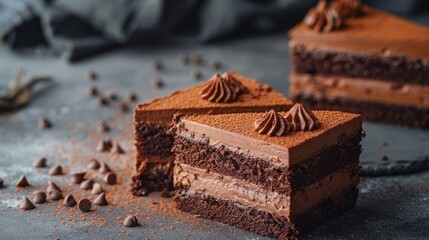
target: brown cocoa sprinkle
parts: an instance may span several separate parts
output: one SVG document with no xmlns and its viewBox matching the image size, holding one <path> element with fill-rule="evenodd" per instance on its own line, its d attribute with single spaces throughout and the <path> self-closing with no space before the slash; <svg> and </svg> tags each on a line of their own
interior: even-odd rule
<svg viewBox="0 0 429 240">
<path fill-rule="evenodd" d="M 123 101 L 119 101 L 117 104 L 118 109 L 122 111 L 123 112 L 128 112 L 129 110 L 129 106 L 127 102 Z"/>
<path fill-rule="evenodd" d="M 54 189 L 49 192 L 48 193 L 49 199 L 55 201 L 57 201 L 63 198 L 63 196 L 61 192 L 57 190 Z"/>
<path fill-rule="evenodd" d="M 46 118 L 43 118 L 43 117 L 39 119 L 39 127 L 42 129 L 48 129 L 52 127 L 52 123 Z"/>
<path fill-rule="evenodd" d="M 108 132 L 110 131 L 110 127 L 109 126 L 106 122 L 102 121 L 101 121 L 97 123 L 97 128 L 99 132 Z"/>
<path fill-rule="evenodd" d="M 19 180 L 17 181 L 16 186 L 19 187 L 27 187 L 31 185 L 29 183 L 25 176 L 21 176 Z"/>
<path fill-rule="evenodd" d="M 94 184 L 94 181 L 91 179 L 90 179 L 83 181 L 80 185 L 80 189 L 87 190 L 93 189 L 92 188 Z"/>
<path fill-rule="evenodd" d="M 91 194 L 94 195 L 98 195 L 102 193 L 103 192 L 104 192 L 102 188 L 101 184 L 97 183 L 94 183 L 92 187 Z"/>
<path fill-rule="evenodd" d="M 107 106 L 109 103 L 108 99 L 106 97 L 102 96 L 101 95 L 98 99 L 98 102 L 100 106 Z"/>
<path fill-rule="evenodd" d="M 56 190 L 60 192 L 62 192 L 62 191 L 58 185 L 54 182 L 53 181 L 49 181 L 48 184 L 47 191 L 48 193 L 52 191 L 52 190 Z"/>
<path fill-rule="evenodd" d="M 37 160 L 33 162 L 32 166 L 36 168 L 43 168 L 47 166 L 47 159 L 44 157 L 42 157 Z"/>
<path fill-rule="evenodd" d="M 103 178 L 103 181 L 108 184 L 111 185 L 112 185 L 116 184 L 117 180 L 117 175 L 114 173 L 110 173 L 106 174 Z"/>
<path fill-rule="evenodd" d="M 48 173 L 50 174 L 48 175 L 55 176 L 62 175 L 63 173 L 62 166 L 58 164 L 55 165 L 50 169 Z"/>
<path fill-rule="evenodd" d="M 108 201 L 107 200 L 104 192 L 100 193 L 94 201 L 95 206 L 96 205 L 103 206 L 108 205 Z"/>
<path fill-rule="evenodd" d="M 164 81 L 163 83 L 162 79 L 158 78 L 154 78 L 152 81 L 152 85 L 157 88 L 162 88 L 164 85 Z"/>
<path fill-rule="evenodd" d="M 34 191 L 32 194 L 32 199 L 34 203 L 41 204 L 46 202 L 47 196 L 45 192 L 41 191 L 37 190 L 39 191 Z"/>
<path fill-rule="evenodd" d="M 163 69 L 163 65 L 161 61 L 160 60 L 156 60 L 153 62 L 153 66 L 155 70 L 159 70 Z"/>
<path fill-rule="evenodd" d="M 105 92 L 105 97 L 109 98 L 110 100 L 114 100 L 113 101 L 118 99 L 118 96 L 115 90 L 111 89 Z"/>
<path fill-rule="evenodd" d="M 81 184 L 83 182 L 86 172 L 76 172 L 71 174 L 71 182 L 74 184 Z"/>
<path fill-rule="evenodd" d="M 380 158 L 382 161 L 388 161 L 389 160 L 388 156 L 384 155 Z"/>
<path fill-rule="evenodd" d="M 123 223 L 123 226 L 128 227 L 134 227 L 138 226 L 138 220 L 135 216 L 131 216 L 131 215 L 126 217 Z"/>
<path fill-rule="evenodd" d="M 136 94 L 134 92 L 130 91 L 129 91 L 126 96 L 126 98 L 129 102 L 133 102 L 137 100 L 138 98 Z"/>
<path fill-rule="evenodd" d="M 98 75 L 95 71 L 91 70 L 87 72 L 86 76 L 88 80 L 93 81 L 97 79 L 98 79 Z"/>
<path fill-rule="evenodd" d="M 68 195 L 64 198 L 63 205 L 67 207 L 72 207 L 76 206 L 77 203 L 74 197 L 72 196 L 74 195 L 69 194 L 71 195 Z"/>
<path fill-rule="evenodd" d="M 119 143 L 115 143 L 111 151 L 111 153 L 124 154 L 125 152 Z"/>
<path fill-rule="evenodd" d="M 4 186 L 4 181 L 1 177 L 0 179 L 0 188 L 3 188 Z"/>
<path fill-rule="evenodd" d="M 192 56 L 192 62 L 197 65 L 201 65 L 203 63 L 203 59 L 201 55 L 197 54 L 196 54 Z"/>
<path fill-rule="evenodd" d="M 96 150 L 100 152 L 109 152 L 111 149 L 113 145 L 111 140 L 110 139 L 106 139 L 104 140 L 100 140 L 100 141 L 97 146 Z"/>
<path fill-rule="evenodd" d="M 186 65 L 189 64 L 190 60 L 189 56 L 186 54 L 182 54 L 184 53 L 180 54 L 179 54 L 178 58 L 180 62 Z"/>
<path fill-rule="evenodd" d="M 195 80 L 199 80 L 202 78 L 202 74 L 201 71 L 197 70 L 193 70 L 195 71 L 192 71 L 192 76 Z"/>
<path fill-rule="evenodd" d="M 93 169 L 91 170 L 96 170 L 100 168 L 100 164 L 97 159 L 91 159 L 89 165 L 88 163 L 88 168 Z"/>
<path fill-rule="evenodd" d="M 220 61 L 218 60 L 214 60 L 211 62 L 211 66 L 216 70 L 219 70 L 220 69 L 222 65 Z"/>
<path fill-rule="evenodd" d="M 34 204 L 26 197 L 24 197 L 23 200 L 20 205 L 20 209 L 25 210 L 31 210 L 36 208 Z"/>
<path fill-rule="evenodd" d="M 84 199 L 79 200 L 78 205 L 78 209 L 83 212 L 88 212 L 92 209 L 91 208 L 92 205 L 90 200 L 86 198 L 82 198 Z"/>
<path fill-rule="evenodd" d="M 103 174 L 107 173 L 112 172 L 111 168 L 107 164 L 103 162 L 102 164 L 101 162 L 101 165 L 98 171 Z"/>
<path fill-rule="evenodd" d="M 90 86 L 87 91 L 88 95 L 93 97 L 98 96 L 99 93 L 97 88 L 94 86 Z"/>
</svg>

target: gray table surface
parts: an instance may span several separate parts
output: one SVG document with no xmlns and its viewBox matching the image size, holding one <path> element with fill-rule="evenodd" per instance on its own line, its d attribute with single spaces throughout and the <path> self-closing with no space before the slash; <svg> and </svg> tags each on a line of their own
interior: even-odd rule
<svg viewBox="0 0 429 240">
<path fill-rule="evenodd" d="M 115 89 L 121 96 L 130 89 L 139 94 L 139 103 L 165 95 L 172 91 L 195 84 L 190 74 L 191 69 L 200 69 L 206 79 L 215 72 L 207 64 L 210 60 L 220 59 L 224 66 L 221 71 L 233 70 L 258 79 L 271 85 L 280 92 L 287 93 L 288 88 L 287 79 L 291 64 L 285 35 L 275 35 L 227 42 L 220 44 L 201 46 L 180 46 L 122 49 L 103 54 L 81 63 L 71 65 L 53 57 L 33 57 L 14 54 L 4 47 L 0 47 L 0 88 L 5 87 L 16 69 L 24 68 L 31 74 L 47 74 L 55 77 L 55 84 L 38 90 L 31 105 L 14 113 L 0 115 L 0 175 L 6 182 L 6 187 L 0 190 L 0 239 L 122 239 L 141 239 L 145 237 L 152 239 L 265 239 L 257 235 L 215 222 L 200 219 L 174 210 L 171 199 L 161 199 L 158 194 L 152 194 L 148 197 L 132 198 L 126 188 L 130 180 L 125 174 L 131 172 L 134 150 L 132 135 L 132 113 L 122 114 L 113 106 L 101 107 L 85 93 L 89 85 L 96 85 L 100 90 Z M 378 177 L 361 177 L 360 195 L 357 205 L 352 211 L 302 235 L 303 239 L 429 239 L 429 171 L 423 171 L 412 174 Z M 68 177 L 49 177 L 44 170 L 36 170 L 31 167 L 31 162 L 43 155 L 48 157 L 49 163 L 61 162 L 67 169 L 67 173 L 84 168 L 92 155 L 115 166 L 115 171 L 122 174 L 117 187 L 106 187 L 113 208 L 98 208 L 84 216 L 74 209 L 74 216 L 65 215 L 65 209 L 58 207 L 59 203 L 38 206 L 36 211 L 22 212 L 17 208 L 21 196 L 29 196 L 33 190 L 45 188 L 47 180 L 54 179 L 70 192 L 77 192 L 76 187 L 67 185 Z M 413 159 L 428 153 L 429 139 L 427 131 L 365 123 L 364 127 L 368 135 L 363 142 L 365 150 L 361 156 L 364 163 L 379 162 L 380 155 L 388 155 L 393 161 L 400 159 Z M 118 157 L 94 152 L 94 148 L 99 138 L 111 137 L 121 142 L 128 154 Z M 184 66 L 176 59 L 179 53 L 201 53 L 206 62 L 200 68 L 193 65 Z M 136 228 L 123 228 L 119 222 L 129 213 L 133 213 L 146 223 Z M 100 134 L 93 130 L 95 123 L 103 118 L 113 126 L 112 133 Z M 14 183 L 24 173 L 34 186 L 22 191 L 16 191 Z M 38 129 L 38 118 L 45 115 L 54 122 L 54 127 L 49 130 Z M 84 78 L 88 69 L 94 69 L 100 75 L 99 80 L 91 84 Z M 162 59 L 166 68 L 160 74 L 152 69 L 152 59 Z M 165 88 L 155 89 L 151 84 L 151 78 L 159 76 L 165 81 Z M 114 190 L 127 197 L 128 204 L 124 207 Z M 97 228 L 90 218 L 101 218 L 105 225 Z M 68 221 L 62 223 L 65 218 L 76 218 L 75 222 Z"/>
</svg>

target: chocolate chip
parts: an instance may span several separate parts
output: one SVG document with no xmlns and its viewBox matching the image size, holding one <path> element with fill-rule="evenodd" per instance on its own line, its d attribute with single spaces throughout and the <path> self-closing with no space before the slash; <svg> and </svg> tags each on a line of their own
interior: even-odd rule
<svg viewBox="0 0 429 240">
<path fill-rule="evenodd" d="M 111 168 L 105 163 L 103 162 L 100 167 L 99 170 L 99 172 L 103 174 L 106 173 L 112 172 Z"/>
<path fill-rule="evenodd" d="M 164 189 L 161 194 L 161 197 L 166 198 L 170 198 L 174 195 L 167 189 L 169 188 L 164 188 Z"/>
<path fill-rule="evenodd" d="M 202 78 L 202 74 L 201 71 L 197 70 L 193 70 L 195 71 L 192 71 L 192 76 L 195 80 L 199 80 Z"/>
<path fill-rule="evenodd" d="M 193 63 L 197 65 L 201 65 L 203 63 L 203 59 L 201 55 L 197 54 L 195 54 L 194 56 L 193 54 L 192 61 Z"/>
<path fill-rule="evenodd" d="M 153 63 L 153 65 L 154 69 L 159 70 L 163 69 L 163 65 L 161 61 L 159 60 L 155 60 Z"/>
<path fill-rule="evenodd" d="M 25 210 L 31 210 L 36 208 L 34 204 L 26 197 L 24 197 L 23 200 L 20 205 L 20 209 Z"/>
<path fill-rule="evenodd" d="M 138 219 L 134 216 L 127 216 L 124 221 L 123 224 L 123 226 L 128 227 L 134 227 L 138 226 Z"/>
<path fill-rule="evenodd" d="M 63 205 L 67 207 L 72 207 L 76 206 L 77 203 L 74 197 L 72 196 L 74 195 L 69 194 L 71 195 L 68 195 L 64 198 Z"/>
<path fill-rule="evenodd" d="M 41 204 L 46 202 L 47 196 L 45 192 L 41 191 L 37 190 L 39 191 L 34 191 L 32 194 L 32 200 L 35 202 L 33 203 Z"/>
<path fill-rule="evenodd" d="M 62 192 L 62 191 L 58 185 L 54 182 L 53 181 L 49 181 L 48 184 L 47 190 L 46 190 L 48 193 L 54 190 L 61 192 Z"/>
<path fill-rule="evenodd" d="M 48 129 L 52 127 L 52 123 L 46 118 L 40 118 L 39 121 L 39 127 L 42 129 Z"/>
<path fill-rule="evenodd" d="M 3 188 L 4 186 L 4 181 L 1 177 L 0 179 L 0 188 Z"/>
<path fill-rule="evenodd" d="M 78 209 L 83 212 L 89 212 L 91 209 L 91 205 L 92 207 L 91 201 L 88 199 L 84 198 L 84 199 L 79 200 L 78 205 Z"/>
<path fill-rule="evenodd" d="M 220 69 L 222 65 L 220 61 L 218 60 L 214 60 L 211 62 L 211 66 L 216 70 Z"/>
<path fill-rule="evenodd" d="M 103 181 L 108 184 L 111 185 L 112 185 L 116 184 L 117 180 L 117 175 L 114 173 L 110 173 L 106 174 L 103 178 Z"/>
<path fill-rule="evenodd" d="M 108 99 L 106 97 L 102 96 L 101 95 L 98 99 L 98 102 L 100 106 L 107 106 L 109 103 Z"/>
<path fill-rule="evenodd" d="M 111 153 L 124 154 L 125 152 L 122 147 L 121 147 L 119 143 L 115 143 L 111 151 Z"/>
<path fill-rule="evenodd" d="M 88 190 L 92 189 L 93 185 L 94 185 L 94 181 L 90 179 L 84 181 L 80 184 L 80 188 L 84 190 Z"/>
<path fill-rule="evenodd" d="M 49 192 L 48 193 L 49 199 L 54 200 L 52 201 L 57 201 L 63 198 L 63 196 L 61 192 L 57 190 L 54 189 Z"/>
<path fill-rule="evenodd" d="M 389 145 L 387 142 L 383 142 L 383 146 L 386 147 Z"/>
<path fill-rule="evenodd" d="M 110 128 L 106 122 L 102 121 L 101 121 L 97 123 L 97 128 L 99 132 L 109 132 L 110 130 Z"/>
<path fill-rule="evenodd" d="M 25 176 L 21 176 L 19 180 L 17 181 L 16 186 L 19 187 L 27 187 L 31 185 L 29 183 Z"/>
<path fill-rule="evenodd" d="M 134 92 L 130 91 L 129 91 L 126 96 L 126 98 L 129 102 L 133 102 L 137 100 L 138 98 L 136 94 Z"/>
<path fill-rule="evenodd" d="M 96 205 L 103 206 L 108 205 L 108 201 L 107 200 L 104 192 L 103 192 L 94 200 L 94 204 Z"/>
<path fill-rule="evenodd" d="M 111 100 L 117 100 L 118 98 L 118 96 L 115 90 L 108 90 L 107 92 L 106 90 L 105 96 Z"/>
<path fill-rule="evenodd" d="M 76 172 L 71 174 L 71 182 L 75 184 L 81 184 L 83 182 L 86 172 Z"/>
<path fill-rule="evenodd" d="M 40 158 L 34 162 L 33 162 L 32 166 L 33 164 L 33 167 L 39 168 L 43 168 L 47 166 L 47 159 L 44 157 L 42 157 Z"/>
<path fill-rule="evenodd" d="M 164 81 L 163 83 L 162 79 L 158 78 L 154 78 L 152 81 L 152 85 L 157 88 L 162 88 L 164 85 Z"/>
<path fill-rule="evenodd" d="M 98 144 L 96 149 L 98 150 L 96 151 L 103 152 L 109 152 L 111 149 L 113 145 L 111 140 L 109 139 L 104 139 L 106 140 L 101 140 Z"/>
<path fill-rule="evenodd" d="M 94 183 L 92 187 L 91 194 L 95 195 L 102 194 L 100 193 L 104 192 L 102 188 L 101 184 L 97 183 Z"/>
<path fill-rule="evenodd" d="M 119 101 L 117 104 L 118 109 L 122 111 L 123 112 L 127 112 L 129 111 L 129 107 L 127 102 L 123 101 Z"/>
<path fill-rule="evenodd" d="M 178 58 L 180 62 L 186 65 L 189 64 L 190 59 L 188 55 L 184 54 L 179 54 Z"/>
<path fill-rule="evenodd" d="M 98 75 L 95 71 L 91 70 L 87 72 L 86 76 L 88 80 L 93 81 L 97 79 L 98 79 Z"/>
<path fill-rule="evenodd" d="M 95 170 L 99 169 L 100 168 L 100 164 L 97 159 L 91 159 L 89 164 L 88 165 L 89 168 Z"/>
<path fill-rule="evenodd" d="M 388 161 L 389 160 L 388 156 L 384 155 L 380 158 L 382 161 Z"/>
<path fill-rule="evenodd" d="M 89 87 L 87 91 L 88 95 L 93 97 L 98 96 L 98 92 L 99 93 L 97 88 L 93 86 Z"/>
<path fill-rule="evenodd" d="M 62 175 L 63 173 L 63 171 L 61 165 L 57 164 L 55 165 L 50 169 L 48 173 L 50 174 L 48 175 L 55 176 Z"/>
</svg>

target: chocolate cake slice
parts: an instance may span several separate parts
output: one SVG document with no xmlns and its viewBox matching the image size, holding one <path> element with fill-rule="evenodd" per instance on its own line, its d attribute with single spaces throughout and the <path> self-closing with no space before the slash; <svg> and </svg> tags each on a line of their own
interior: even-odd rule
<svg viewBox="0 0 429 240">
<path fill-rule="evenodd" d="M 235 226 L 264 236 L 290 238 L 298 234 L 352 208 L 355 204 L 358 195 L 360 143 L 362 136 L 362 120 L 360 115 L 333 111 L 317 111 L 313 113 L 298 104 L 288 112 L 277 112 L 273 110 L 265 113 L 243 113 L 212 115 L 176 116 L 173 129 L 175 140 L 173 150 L 175 154 L 174 185 L 176 192 L 175 200 L 179 209 L 199 216 Z"/>
<path fill-rule="evenodd" d="M 171 127 L 173 115 L 178 112 L 185 114 L 212 114 L 246 112 L 262 112 L 266 109 L 274 109 L 280 111 L 287 111 L 291 106 L 291 101 L 286 98 L 281 94 L 275 91 L 270 86 L 232 72 L 221 75 L 217 74 L 207 81 L 195 86 L 181 91 L 177 91 L 166 97 L 157 99 L 145 104 L 138 105 L 135 110 L 134 115 L 135 137 L 137 152 L 135 163 L 136 167 L 136 172 L 132 180 L 132 190 L 135 195 L 144 195 L 152 191 L 161 191 L 167 188 L 172 189 L 172 184 L 173 162 L 174 157 L 171 151 L 173 143 L 173 137 L 165 131 Z"/>
<path fill-rule="evenodd" d="M 329 4 L 321 0 L 318 6 L 310 10 L 304 21 L 292 29 L 289 34 L 291 39 L 289 45 L 293 60 L 293 70 L 290 76 L 290 95 L 292 100 L 306 103 L 313 108 L 348 111 L 362 114 L 365 120 L 425 128 L 429 127 L 429 28 L 369 7 L 355 0 L 336 0 Z"/>
</svg>

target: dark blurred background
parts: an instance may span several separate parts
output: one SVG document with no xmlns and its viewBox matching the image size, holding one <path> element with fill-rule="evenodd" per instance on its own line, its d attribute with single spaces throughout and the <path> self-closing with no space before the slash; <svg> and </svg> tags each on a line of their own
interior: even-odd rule
<svg viewBox="0 0 429 240">
<path fill-rule="evenodd" d="M 0 0 L 0 36 L 3 42 L 14 50 L 31 54 L 53 54 L 72 62 L 81 60 L 96 54 L 113 48 L 138 45 L 148 47 L 155 45 L 173 43 L 194 44 L 199 43 L 203 44 L 237 38 L 242 38 L 256 35 L 277 33 L 286 31 L 301 20 L 310 7 L 316 4 L 318 0 Z M 399 15 L 422 24 L 429 25 L 429 0 L 365 0 L 363 2 L 379 9 Z"/>
</svg>

